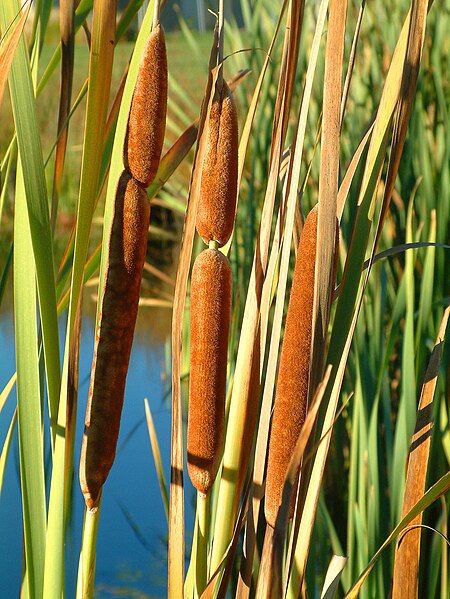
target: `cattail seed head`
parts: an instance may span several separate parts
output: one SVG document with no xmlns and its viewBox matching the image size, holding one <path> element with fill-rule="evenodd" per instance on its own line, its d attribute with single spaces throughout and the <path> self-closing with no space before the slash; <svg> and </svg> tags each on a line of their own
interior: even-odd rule
<svg viewBox="0 0 450 599">
<path fill-rule="evenodd" d="M 187 446 L 188 458 L 188 472 L 193 485 L 199 492 L 206 494 L 214 482 L 221 459 L 225 410 L 225 402 L 228 340 L 231 306 L 231 296 L 232 280 L 231 271 L 227 258 L 217 249 L 205 249 L 197 258 L 193 267 L 191 284 L 190 363 L 191 367 L 190 374 Z"/>
<path fill-rule="evenodd" d="M 130 110 L 126 143 L 125 141 L 124 163 L 134 178 L 147 188 L 155 177 L 157 172 L 161 156 L 165 132 L 167 104 L 167 60 L 165 39 L 163 27 L 159 23 L 151 32 L 140 64 L 135 88 Z"/>
<path fill-rule="evenodd" d="M 266 480 L 265 503 L 265 514 L 268 524 L 274 528 L 278 511 L 281 504 L 283 487 L 289 464 L 304 422 L 307 410 L 310 360 L 312 335 L 312 317 L 314 296 L 315 263 L 317 239 L 318 205 L 310 211 L 305 221 L 298 248 L 280 358 L 270 438 Z"/>
<path fill-rule="evenodd" d="M 228 86 L 224 81 L 222 88 L 213 100 L 207 125 L 207 139 L 201 177 L 201 184 L 196 221 L 196 227 L 199 234 L 205 242 L 216 241 L 221 247 L 227 242 L 231 235 L 233 229 L 236 208 L 238 169 L 238 132 L 237 113 L 234 99 Z"/>
<path fill-rule="evenodd" d="M 91 509 L 97 506 L 100 492 L 114 461 L 122 411 L 126 378 L 131 350 L 137 313 L 143 267 L 146 255 L 150 210 L 146 192 L 129 174 L 123 173 L 118 183 L 110 241 L 107 267 L 100 314 L 96 334 L 87 409 L 80 464 L 80 483 L 87 507 Z"/>
</svg>

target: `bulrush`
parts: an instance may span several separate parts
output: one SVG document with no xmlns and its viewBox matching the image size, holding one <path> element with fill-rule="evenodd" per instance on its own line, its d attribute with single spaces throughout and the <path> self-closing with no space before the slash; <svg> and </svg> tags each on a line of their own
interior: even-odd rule
<svg viewBox="0 0 450 599">
<path fill-rule="evenodd" d="M 150 209 L 146 191 L 125 171 L 119 180 L 116 194 L 106 270 L 105 285 L 103 290 L 96 334 L 90 385 L 80 465 L 80 483 L 87 507 L 91 509 L 97 507 L 100 492 L 114 460 L 120 424 L 126 378 L 131 350 L 137 313 L 143 267 L 146 254 Z"/>
<path fill-rule="evenodd" d="M 224 426 L 228 340 L 231 306 L 232 274 L 227 258 L 218 249 L 205 249 L 196 259 L 193 267 L 191 285 L 190 332 L 190 377 L 187 445 L 188 457 L 188 472 L 193 485 L 200 493 L 207 494 L 215 479 L 221 459 Z"/>
<path fill-rule="evenodd" d="M 159 22 L 150 34 L 140 65 L 130 111 L 124 154 L 124 162 L 132 176 L 144 186 L 148 187 L 155 177 L 159 166 L 164 139 L 166 122 L 168 77 L 165 38 L 163 28 Z"/>
<path fill-rule="evenodd" d="M 217 91 L 212 103 L 208 120 L 205 125 L 207 133 L 206 145 L 201 177 L 201 186 L 196 219 L 196 227 L 199 234 L 207 244 L 211 241 L 216 241 L 221 247 L 227 242 L 231 235 L 234 224 L 237 194 L 238 162 L 238 128 L 236 106 L 231 92 L 224 80 L 221 90 Z"/>
<path fill-rule="evenodd" d="M 312 318 L 314 294 L 315 263 L 317 236 L 318 207 L 317 204 L 306 217 L 298 248 L 280 358 L 269 446 L 265 498 L 265 514 L 268 524 L 274 528 L 279 507 L 281 503 L 284 482 L 294 449 L 306 416 L 307 409 L 312 330 Z"/>
</svg>

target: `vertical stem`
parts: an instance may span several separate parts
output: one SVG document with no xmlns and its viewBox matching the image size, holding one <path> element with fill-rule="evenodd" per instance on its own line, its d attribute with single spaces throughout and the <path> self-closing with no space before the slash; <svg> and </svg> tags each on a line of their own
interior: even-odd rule
<svg viewBox="0 0 450 599">
<path fill-rule="evenodd" d="M 159 0 L 154 0 L 153 12 L 152 29 L 152 30 L 155 29 L 155 28 L 159 22 Z"/>
<path fill-rule="evenodd" d="M 217 63 L 219 68 L 218 73 L 217 85 L 219 90 L 221 89 L 223 81 L 223 64 L 224 53 L 223 49 L 224 45 L 224 33 L 223 35 L 224 27 L 224 0 L 219 0 L 219 6 L 218 29 L 218 46 Z"/>
<path fill-rule="evenodd" d="M 362 21 L 366 0 L 362 0 L 360 7 L 356 26 L 348 62 L 348 66 L 341 100 L 340 117 L 340 127 L 342 128 L 344 113 L 348 97 L 348 94 L 354 66 L 356 54 L 356 48 L 360 33 Z"/>
<path fill-rule="evenodd" d="M 196 572 L 195 576 L 196 582 L 196 596 L 200 597 L 205 589 L 208 578 L 208 544 L 209 522 L 209 500 L 210 494 L 206 495 L 199 492 L 197 494 L 197 543 L 196 566 Z"/>
<path fill-rule="evenodd" d="M 85 509 L 85 513 L 83 530 L 82 547 L 80 557 L 78 575 L 76 599 L 91 599 L 94 595 L 95 570 L 96 564 L 96 544 L 100 511 L 100 507 L 94 510 Z"/>
</svg>

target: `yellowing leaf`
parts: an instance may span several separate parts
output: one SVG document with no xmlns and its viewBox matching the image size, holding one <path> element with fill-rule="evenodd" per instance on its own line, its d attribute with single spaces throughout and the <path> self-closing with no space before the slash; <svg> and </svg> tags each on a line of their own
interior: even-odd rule
<svg viewBox="0 0 450 599">
<path fill-rule="evenodd" d="M 29 11 L 29 6 L 28 9 L 23 11 L 19 19 L 10 32 L 8 33 L 0 44 L 0 63 L 1 67 L 0 74 L 0 108 L 2 103 L 4 93 L 10 70 L 16 49 L 20 39 Z"/>
</svg>

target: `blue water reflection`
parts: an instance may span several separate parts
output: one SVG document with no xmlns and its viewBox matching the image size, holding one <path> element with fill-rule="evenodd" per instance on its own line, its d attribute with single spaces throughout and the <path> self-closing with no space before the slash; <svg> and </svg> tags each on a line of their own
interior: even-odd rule
<svg viewBox="0 0 450 599">
<path fill-rule="evenodd" d="M 166 593 L 166 549 L 167 525 L 152 457 L 145 420 L 143 399 L 147 397 L 151 406 L 160 443 L 165 472 L 168 479 L 170 455 L 170 403 L 163 399 L 167 387 L 162 378 L 164 371 L 164 334 L 152 335 L 152 317 L 147 313 L 144 320 L 140 315 L 128 376 L 124 409 L 116 461 L 104 489 L 98 540 L 96 590 L 96 597 L 104 598 L 123 597 L 164 597 Z M 19 597 L 22 556 L 21 511 L 17 434 L 15 434 L 12 450 L 7 466 L 0 507 L 0 597 Z M 74 510 L 68 536 L 67 558 L 67 597 L 74 597 L 80 545 L 83 510 L 83 501 L 78 482 L 78 463 L 93 347 L 93 321 L 88 316 L 83 323 L 80 353 L 80 379 L 76 447 L 76 470 L 73 488 L 74 498 Z M 0 316 L 0 384 L 2 389 L 15 369 L 14 344 L 12 316 L 10 312 Z M 16 399 L 14 391 L 0 416 L 0 440 L 2 444 L 13 413 Z M 188 516 L 193 518 L 187 499 Z"/>
</svg>

